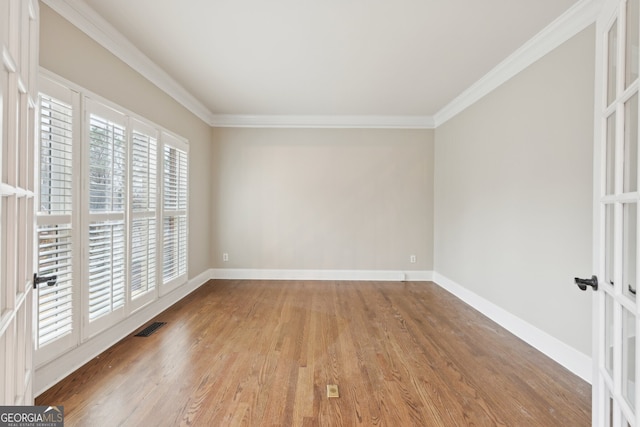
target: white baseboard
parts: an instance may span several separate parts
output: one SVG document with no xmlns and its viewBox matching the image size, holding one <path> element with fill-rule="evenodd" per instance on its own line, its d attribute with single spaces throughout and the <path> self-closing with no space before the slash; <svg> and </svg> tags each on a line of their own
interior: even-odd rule
<svg viewBox="0 0 640 427">
<path fill-rule="evenodd" d="M 213 269 L 213 278 L 218 279 L 251 280 L 333 280 L 356 281 L 431 281 L 433 276 L 433 271 L 404 271 L 382 270 L 290 270 L 286 269 L 282 270 L 272 269 Z"/>
<path fill-rule="evenodd" d="M 537 328 L 469 290 L 441 274 L 434 272 L 433 281 L 438 285 L 474 308 L 478 311 L 532 346 L 581 378 L 591 384 L 592 380 L 592 358 L 569 346 L 556 338 Z"/>
<path fill-rule="evenodd" d="M 213 278 L 213 270 L 207 270 L 189 281 L 128 317 L 121 322 L 83 343 L 61 356 L 41 366 L 36 368 L 33 385 L 34 397 L 39 395 L 107 349 L 130 334 L 144 324 Z"/>
</svg>

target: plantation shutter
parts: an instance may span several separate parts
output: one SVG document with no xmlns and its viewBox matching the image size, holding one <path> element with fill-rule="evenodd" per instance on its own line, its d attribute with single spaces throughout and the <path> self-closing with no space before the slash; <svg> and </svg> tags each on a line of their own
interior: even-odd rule
<svg viewBox="0 0 640 427">
<path fill-rule="evenodd" d="M 72 261 L 72 228 L 70 222 L 66 224 L 44 225 L 38 226 L 38 242 L 39 256 L 38 269 L 41 276 L 57 276 L 56 286 L 48 287 L 42 286 L 38 293 L 38 333 L 37 342 L 38 348 L 71 332 L 72 328 L 72 304 L 73 300 Z"/>
<path fill-rule="evenodd" d="M 38 185 L 34 192 L 37 209 L 35 236 L 31 233 L 27 240 L 36 244 L 39 278 L 50 277 L 49 283 L 42 283 L 34 290 L 35 364 L 42 367 L 72 349 L 82 347 L 84 341 L 98 335 L 187 281 L 188 215 L 188 141 L 164 131 L 161 127 L 131 113 L 122 112 L 120 108 L 44 70 L 40 74 L 40 95 L 38 99 L 38 149 L 32 161 L 38 164 Z"/>
<path fill-rule="evenodd" d="M 77 183 L 76 158 L 74 136 L 78 125 L 73 118 L 79 104 L 78 94 L 43 77 L 41 81 L 41 93 L 39 99 L 39 181 L 37 219 L 38 274 L 42 277 L 56 276 L 55 285 L 40 284 L 36 291 L 37 321 L 36 344 L 36 365 L 50 360 L 74 345 L 78 332 L 74 320 L 74 306 L 78 303 L 74 287 L 78 277 L 77 264 L 75 260 L 78 245 L 77 218 L 73 211 L 77 208 Z"/>
<path fill-rule="evenodd" d="M 130 292 L 133 308 L 136 308 L 152 300 L 155 296 L 158 258 L 157 229 L 158 204 L 157 199 L 157 152 L 158 148 L 157 133 L 155 129 L 133 119 L 132 123 L 131 152 L 131 229 Z"/>
<path fill-rule="evenodd" d="M 187 280 L 187 239 L 188 235 L 187 222 L 188 182 L 188 145 L 174 136 L 163 133 L 163 222 L 162 226 L 163 234 L 163 285 L 170 287 L 183 283 Z"/>
<path fill-rule="evenodd" d="M 127 190 L 126 184 L 127 152 L 126 116 L 106 106 L 87 98 L 86 106 L 88 119 L 87 169 L 88 175 L 88 225 L 86 250 L 88 251 L 85 277 L 88 284 L 85 315 L 89 325 L 85 334 L 90 336 L 111 325 L 124 316 L 126 272 L 126 229 L 125 222 Z"/>
</svg>

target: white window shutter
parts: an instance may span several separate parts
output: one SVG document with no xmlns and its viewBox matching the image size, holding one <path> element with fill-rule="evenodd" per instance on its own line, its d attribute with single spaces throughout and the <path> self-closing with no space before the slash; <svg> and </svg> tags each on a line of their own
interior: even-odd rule
<svg viewBox="0 0 640 427">
<path fill-rule="evenodd" d="M 92 223 L 89 228 L 89 298 L 88 317 L 91 321 L 108 314 L 123 306 L 124 299 L 124 225 L 122 221 L 106 221 Z"/>
<path fill-rule="evenodd" d="M 130 266 L 130 296 L 133 309 L 138 308 L 156 297 L 158 246 L 157 238 L 158 222 L 157 184 L 158 176 L 158 143 L 156 130 L 133 119 L 132 124 L 133 128 L 131 140 L 131 202 L 132 206 L 130 216 L 131 237 L 130 244 L 131 251 Z"/>
<path fill-rule="evenodd" d="M 126 220 L 127 198 L 127 119 L 125 115 L 99 102 L 86 98 L 87 120 L 87 137 L 86 169 L 88 173 L 87 200 L 89 205 L 84 207 L 87 213 L 85 251 L 85 279 L 88 284 L 88 290 L 85 300 L 84 316 L 87 321 L 87 328 L 83 332 L 85 337 L 92 336 L 122 319 L 125 315 L 127 256 L 127 233 Z"/>
<path fill-rule="evenodd" d="M 170 135 L 163 133 L 163 249 L 163 284 L 168 287 L 186 281 L 188 264 L 187 254 L 188 248 L 187 206 L 188 202 L 188 147 L 185 143 Z"/>
<path fill-rule="evenodd" d="M 72 210 L 72 173 L 73 149 L 72 130 L 73 126 L 71 105 L 46 95 L 41 95 L 40 100 L 40 167 L 39 212 L 46 214 L 70 215 Z"/>
<path fill-rule="evenodd" d="M 100 116 L 96 114 L 90 114 L 89 161 L 90 186 L 89 190 L 90 212 L 124 212 L 124 203 L 126 195 L 125 180 L 125 154 L 126 150 L 125 127 Z"/>
<path fill-rule="evenodd" d="M 74 286 L 79 276 L 77 263 L 79 235 L 74 227 L 77 223 L 76 213 L 77 205 L 78 179 L 74 175 L 74 166 L 78 159 L 75 150 L 76 143 L 74 137 L 79 125 L 75 119 L 79 105 L 79 94 L 44 78 L 40 81 L 42 92 L 39 97 L 39 131 L 38 138 L 39 184 L 37 192 L 36 241 L 38 253 L 37 272 L 40 277 L 56 277 L 51 286 L 41 283 L 35 292 L 36 308 L 36 364 L 44 363 L 72 347 L 77 341 L 78 331 L 74 319 L 78 314 L 74 311 L 79 304 Z"/>
<path fill-rule="evenodd" d="M 70 224 L 58 224 L 54 225 L 45 225 L 38 228 L 38 243 L 39 257 L 38 268 L 40 276 L 56 276 L 56 286 L 41 285 L 38 294 L 38 325 L 37 346 L 40 348 L 51 342 L 72 332 L 73 287 L 72 274 L 72 228 Z"/>
<path fill-rule="evenodd" d="M 119 107 L 86 92 L 45 72 L 41 78 L 39 156 L 39 172 L 37 230 L 39 276 L 56 276 L 56 286 L 41 285 L 36 291 L 37 310 L 36 365 L 46 363 L 117 323 L 170 290 L 185 283 L 188 277 L 188 142 L 143 119 L 121 111 Z"/>
</svg>

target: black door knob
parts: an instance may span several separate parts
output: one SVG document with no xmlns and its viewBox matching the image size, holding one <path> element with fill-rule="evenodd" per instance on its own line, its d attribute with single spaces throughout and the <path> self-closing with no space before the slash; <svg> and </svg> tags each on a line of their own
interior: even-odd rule
<svg viewBox="0 0 640 427">
<path fill-rule="evenodd" d="M 34 273 L 33 284 L 34 290 L 38 285 L 42 283 L 47 283 L 48 286 L 55 286 L 57 283 L 57 277 L 56 275 L 46 276 L 40 276 L 39 277 L 37 273 Z"/>
<path fill-rule="evenodd" d="M 585 291 L 587 288 L 587 286 L 591 286 L 594 291 L 598 290 L 598 281 L 597 276 L 593 275 L 590 279 L 587 279 L 575 278 L 575 283 L 581 290 Z"/>
</svg>

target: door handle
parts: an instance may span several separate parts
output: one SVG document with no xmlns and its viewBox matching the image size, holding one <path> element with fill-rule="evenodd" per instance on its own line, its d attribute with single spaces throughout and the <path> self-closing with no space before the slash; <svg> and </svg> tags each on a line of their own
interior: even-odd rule
<svg viewBox="0 0 640 427">
<path fill-rule="evenodd" d="M 39 277 L 37 273 L 34 273 L 33 282 L 33 286 L 35 290 L 39 284 L 44 283 L 46 282 L 48 286 L 55 286 L 57 283 L 57 277 L 56 275 L 48 276 L 40 276 Z"/>
<path fill-rule="evenodd" d="M 598 281 L 597 276 L 593 275 L 590 279 L 575 278 L 575 284 L 583 291 L 587 290 L 587 286 L 591 286 L 594 291 L 598 291 Z"/>
</svg>

